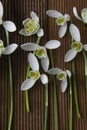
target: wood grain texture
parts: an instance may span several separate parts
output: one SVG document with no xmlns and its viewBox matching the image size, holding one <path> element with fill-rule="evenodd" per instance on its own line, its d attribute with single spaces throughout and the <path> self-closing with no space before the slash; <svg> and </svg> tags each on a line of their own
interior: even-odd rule
<svg viewBox="0 0 87 130">
<path fill-rule="evenodd" d="M 68 30 L 66 35 L 63 39 L 59 39 L 58 35 L 58 31 L 59 27 L 56 25 L 55 20 L 46 16 L 46 10 L 50 9 L 54 9 L 58 10 L 63 13 L 68 13 L 70 14 L 72 18 L 74 23 L 78 26 L 81 32 L 82 37 L 81 38 L 83 44 L 87 43 L 87 29 L 84 29 L 82 23 L 76 19 L 73 15 L 72 10 L 73 6 L 76 6 L 80 14 L 81 9 L 85 7 L 87 7 L 87 1 L 85 0 L 52 0 L 2 0 L 2 1 L 4 8 L 4 15 L 3 19 L 6 20 L 10 20 L 14 21 L 17 27 L 17 31 L 15 33 L 11 33 L 10 36 L 10 41 L 12 42 L 16 42 L 19 46 L 25 42 L 36 42 L 36 36 L 28 37 L 24 37 L 20 35 L 19 36 L 19 31 L 22 27 L 22 21 L 26 18 L 30 16 L 30 11 L 35 11 L 38 15 L 40 19 L 40 23 L 42 28 L 43 27 L 45 32 L 45 36 L 44 37 L 41 41 L 41 45 L 44 45 L 48 40 L 52 39 L 56 39 L 60 40 L 62 44 L 60 48 L 53 52 L 55 64 L 55 67 L 66 68 L 70 68 L 71 70 L 71 63 L 67 64 L 63 62 L 64 60 L 64 56 L 66 52 L 70 47 L 71 43 L 71 38 Z M 25 52 L 19 47 L 16 52 L 12 55 L 13 79 L 13 83 L 14 105 L 14 112 L 13 117 L 12 130 L 43 130 L 44 121 L 45 103 L 45 89 L 42 85 L 40 81 L 37 82 L 35 86 L 31 89 L 29 90 L 30 106 L 31 112 L 27 114 L 25 107 L 25 93 L 20 90 L 21 85 L 24 80 L 25 80 L 26 70 L 28 64 L 27 59 L 27 54 L 29 54 Z M 80 53 L 76 59 L 77 81 L 77 83 L 80 109 L 82 117 L 79 119 L 77 118 L 75 109 L 74 96 L 73 99 L 73 130 L 86 130 L 87 128 L 87 96 L 85 93 L 84 67 L 84 65 L 83 57 Z M 0 60 L 0 114 L 0 129 L 3 130 L 7 130 L 9 113 L 9 102 L 10 98 L 9 87 L 9 79 L 8 60 L 7 56 L 3 56 Z M 69 128 L 69 87 L 68 90 L 63 94 L 61 93 L 58 81 L 57 80 L 58 85 L 57 92 L 58 96 L 59 116 L 59 130 L 68 130 Z M 49 91 L 49 130 L 54 130 L 54 110 L 52 78 L 50 76 Z M 5 33 L 2 28 L 1 26 L 0 28 L 0 38 L 6 43 Z"/>
</svg>

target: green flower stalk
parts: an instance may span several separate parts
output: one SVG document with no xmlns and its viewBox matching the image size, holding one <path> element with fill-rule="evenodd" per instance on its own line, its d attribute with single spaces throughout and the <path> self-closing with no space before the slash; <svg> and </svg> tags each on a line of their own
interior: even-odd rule
<svg viewBox="0 0 87 130">
<path fill-rule="evenodd" d="M 58 121 L 59 123 L 58 118 L 58 107 L 57 94 L 57 88 L 55 76 L 53 76 L 53 80 L 54 94 L 54 105 L 55 119 L 55 130 L 59 130 L 59 126 Z M 54 67 L 54 63 L 52 51 L 50 49 L 50 53 L 51 65 L 53 69 Z"/>
<path fill-rule="evenodd" d="M 84 59 L 85 67 L 85 81 L 86 91 L 86 95 L 87 93 L 87 56 L 84 51 L 82 51 Z"/>
<path fill-rule="evenodd" d="M 69 79 L 70 91 L 70 119 L 69 126 L 69 130 L 72 130 L 72 119 L 73 115 L 72 106 L 72 84 L 71 79 Z"/>
<path fill-rule="evenodd" d="M 46 84 L 45 87 L 45 115 L 44 126 L 44 130 L 48 130 L 48 84 Z"/>
<path fill-rule="evenodd" d="M 73 79 L 74 91 L 75 102 L 76 108 L 76 112 L 78 117 L 80 118 L 81 116 L 79 108 L 78 98 L 77 91 L 76 78 L 75 65 L 75 61 L 73 59 L 72 64 L 72 69 Z"/>
<path fill-rule="evenodd" d="M 11 130 L 12 123 L 13 113 L 13 88 L 12 75 L 12 69 L 11 60 L 11 56 L 9 54 L 8 58 L 9 66 L 9 71 L 10 85 L 10 112 L 8 126 L 8 130 Z M 4 31 L 6 31 L 7 45 L 9 47 L 9 34 L 7 30 Z M 9 48 L 8 49 L 8 53 L 10 50 L 10 52 L 14 49 L 12 48 L 16 49 L 17 47 L 16 43 L 14 48 L 14 45 L 11 49 Z M 11 47 L 11 46 L 10 45 L 10 47 Z"/>
<path fill-rule="evenodd" d="M 11 60 L 11 56 L 8 57 L 9 67 L 9 71 L 10 85 L 10 113 L 8 126 L 8 130 L 11 130 L 12 119 L 13 115 L 13 88 L 12 75 L 12 69 Z M 9 35 L 8 31 L 6 31 L 7 43 L 8 46 L 9 44 Z"/>
</svg>

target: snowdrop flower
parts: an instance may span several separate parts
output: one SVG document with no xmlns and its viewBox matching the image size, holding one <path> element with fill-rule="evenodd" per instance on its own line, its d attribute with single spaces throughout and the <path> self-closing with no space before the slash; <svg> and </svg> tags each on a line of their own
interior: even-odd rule
<svg viewBox="0 0 87 130">
<path fill-rule="evenodd" d="M 5 29 L 6 30 L 9 32 L 13 32 L 16 31 L 16 27 L 14 23 L 11 21 L 3 21 L 3 6 L 0 0 L 0 25 L 4 25 L 3 26 Z"/>
<path fill-rule="evenodd" d="M 13 53 L 16 49 L 18 46 L 17 44 L 13 43 L 5 47 L 4 46 L 3 42 L 4 41 L 0 40 L 0 58 L 2 54 L 4 55 L 8 55 Z"/>
<path fill-rule="evenodd" d="M 43 36 L 43 31 L 44 30 L 40 29 L 39 19 L 35 12 L 31 11 L 30 15 L 31 17 L 32 18 L 28 18 L 23 21 L 24 28 L 19 31 L 20 34 L 26 36 L 30 36 L 37 33 L 37 34 L 40 38 L 40 35 Z"/>
<path fill-rule="evenodd" d="M 47 84 L 48 82 L 48 77 L 44 74 L 40 74 L 39 69 L 39 64 L 37 59 L 34 54 L 30 53 L 28 56 L 28 61 L 32 70 L 29 72 L 29 78 L 22 83 L 21 90 L 27 90 L 34 86 L 34 85 L 38 79 L 40 79 L 42 83 L 43 84 Z"/>
<path fill-rule="evenodd" d="M 71 76 L 71 72 L 68 70 L 63 71 L 62 69 L 57 68 L 53 68 L 49 70 L 48 69 L 48 74 L 55 75 L 57 75 L 58 80 L 62 81 L 61 82 L 61 91 L 64 92 L 66 91 L 68 84 L 68 77 L 70 80 Z"/>
<path fill-rule="evenodd" d="M 46 13 L 47 15 L 51 17 L 56 18 L 56 21 L 57 25 L 61 26 L 58 33 L 59 37 L 61 38 L 66 34 L 67 28 L 67 23 L 70 19 L 70 18 L 69 14 L 64 14 L 64 15 L 58 11 L 56 10 L 48 10 Z"/>
<path fill-rule="evenodd" d="M 43 46 L 37 45 L 39 44 L 31 43 L 26 43 L 21 45 L 21 48 L 26 51 L 37 51 L 35 53 L 37 57 L 41 59 L 41 64 L 44 71 L 47 72 L 49 67 L 49 59 L 47 54 L 47 50 L 45 49 L 54 49 L 58 48 L 61 44 L 59 41 L 55 40 L 51 40 L 49 41 Z"/>
<path fill-rule="evenodd" d="M 86 23 L 87 25 L 87 8 L 83 8 L 81 11 L 81 18 L 79 15 L 77 11 L 76 7 L 73 7 L 73 13 L 77 19 L 78 19 L 84 23 Z"/>
<path fill-rule="evenodd" d="M 84 51 L 82 50 L 87 51 L 87 44 L 84 44 L 84 46 L 81 42 L 81 38 L 79 30 L 74 24 L 71 24 L 69 29 L 70 31 L 71 37 L 72 35 L 73 41 L 71 47 L 71 49 L 65 54 L 65 58 L 64 61 L 67 62 L 71 61 L 72 60 L 76 57 L 77 53 L 82 51 Z"/>
</svg>

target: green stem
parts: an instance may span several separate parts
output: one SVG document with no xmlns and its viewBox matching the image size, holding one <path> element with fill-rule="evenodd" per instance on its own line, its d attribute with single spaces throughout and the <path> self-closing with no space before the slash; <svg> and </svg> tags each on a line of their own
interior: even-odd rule
<svg viewBox="0 0 87 130">
<path fill-rule="evenodd" d="M 73 77 L 74 83 L 73 81 L 74 89 L 74 94 L 75 98 L 76 110 L 77 116 L 80 118 L 81 117 L 79 107 L 78 99 L 77 90 L 76 79 L 75 66 L 75 61 L 73 59 L 72 64 L 72 69 Z"/>
<path fill-rule="evenodd" d="M 25 91 L 26 101 L 26 108 L 27 112 L 30 112 L 29 101 L 29 97 L 28 90 Z M 28 65 L 27 70 L 26 79 L 28 79 L 28 73 L 30 70 L 30 65 Z"/>
<path fill-rule="evenodd" d="M 48 122 L 48 84 L 46 84 L 45 87 L 46 93 L 45 91 L 46 94 L 45 99 L 46 97 L 45 102 L 45 117 L 44 126 L 44 130 L 48 130 L 48 124 L 47 126 Z"/>
<path fill-rule="evenodd" d="M 87 93 L 87 57 L 84 51 L 83 52 L 82 50 L 84 59 L 85 65 L 85 79 L 86 91 L 86 95 Z"/>
<path fill-rule="evenodd" d="M 29 112 L 30 112 L 29 97 L 29 95 L 28 90 L 25 91 L 26 101 L 26 111 Z M 30 65 L 29 64 L 27 68 L 26 79 L 28 79 L 30 69 Z M 36 44 L 39 44 L 40 42 L 41 37 L 38 37 Z M 34 53 L 35 55 L 35 52 Z"/>
<path fill-rule="evenodd" d="M 10 84 L 10 112 L 8 126 L 8 130 L 11 130 L 12 123 L 13 113 L 13 88 L 12 75 L 12 69 L 11 60 L 11 56 L 9 54 L 8 58 L 9 66 L 9 70 Z M 9 45 L 9 35 L 8 31 L 6 31 L 7 45 Z"/>
<path fill-rule="evenodd" d="M 70 123 L 69 130 L 72 130 L 72 86 L 71 79 L 69 79 L 70 89 Z"/>
<path fill-rule="evenodd" d="M 59 129 L 58 120 L 58 107 L 57 94 L 57 88 L 55 76 L 53 76 L 53 80 L 54 88 L 54 104 L 55 118 L 55 130 L 58 130 Z M 50 56 L 52 68 L 54 68 L 54 63 L 52 51 L 50 49 Z"/>
</svg>

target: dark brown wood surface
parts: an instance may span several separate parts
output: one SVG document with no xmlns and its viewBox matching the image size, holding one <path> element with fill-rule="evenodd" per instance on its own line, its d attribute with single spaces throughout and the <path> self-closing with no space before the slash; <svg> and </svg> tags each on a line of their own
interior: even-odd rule
<svg viewBox="0 0 87 130">
<path fill-rule="evenodd" d="M 58 34 L 58 29 L 59 29 L 55 22 L 55 20 L 46 16 L 46 10 L 50 9 L 54 9 L 58 10 L 63 13 L 68 13 L 70 14 L 72 18 L 74 23 L 78 26 L 81 32 L 81 35 L 82 43 L 87 43 L 87 29 L 84 29 L 82 23 L 76 19 L 73 15 L 72 10 L 73 6 L 76 6 L 80 14 L 81 9 L 85 7 L 87 7 L 87 0 L 2 0 L 2 1 L 4 8 L 4 20 L 10 20 L 14 21 L 17 27 L 17 31 L 15 33 L 11 33 L 10 36 L 10 40 L 11 42 L 15 42 L 20 46 L 17 50 L 12 56 L 13 78 L 13 83 L 14 105 L 14 112 L 13 117 L 12 130 L 43 130 L 44 119 L 45 105 L 45 89 L 42 85 L 40 81 L 37 82 L 35 86 L 31 89 L 29 91 L 30 106 L 31 112 L 27 114 L 25 107 L 25 93 L 20 90 L 21 85 L 24 80 L 25 80 L 27 65 L 28 65 L 27 58 L 27 53 L 22 50 L 21 51 L 20 45 L 24 43 L 25 42 L 36 42 L 36 36 L 28 37 L 26 37 L 19 35 L 19 31 L 22 27 L 22 21 L 28 17 L 30 16 L 30 11 L 35 11 L 38 15 L 40 19 L 40 22 L 42 28 L 43 26 L 45 33 L 45 35 L 41 41 L 41 45 L 44 45 L 48 40 L 52 39 L 56 39 L 60 40 L 62 44 L 60 48 L 53 52 L 54 56 L 55 67 L 66 68 L 70 68 L 71 70 L 71 64 L 66 64 L 62 61 L 64 61 L 64 56 L 67 50 L 70 48 L 71 42 L 69 31 L 68 31 L 66 35 L 63 39 L 59 39 Z M 87 96 L 85 92 L 84 70 L 84 62 L 83 57 L 80 53 L 76 59 L 77 81 L 78 93 L 80 109 L 82 116 L 80 120 L 76 115 L 74 99 L 74 96 L 73 99 L 73 130 L 87 130 Z M 0 130 L 7 130 L 9 114 L 10 97 L 9 82 L 9 77 L 8 60 L 7 56 L 4 56 L 0 58 Z M 68 130 L 69 128 L 69 87 L 68 90 L 63 94 L 61 93 L 59 83 L 56 85 L 58 86 L 57 91 L 58 98 L 59 116 L 59 130 Z M 49 130 L 54 130 L 54 122 L 53 92 L 52 79 L 50 76 L 49 91 Z M 1 26 L 0 29 L 0 38 L 2 38 L 6 43 L 5 33 L 2 28 Z"/>
</svg>

